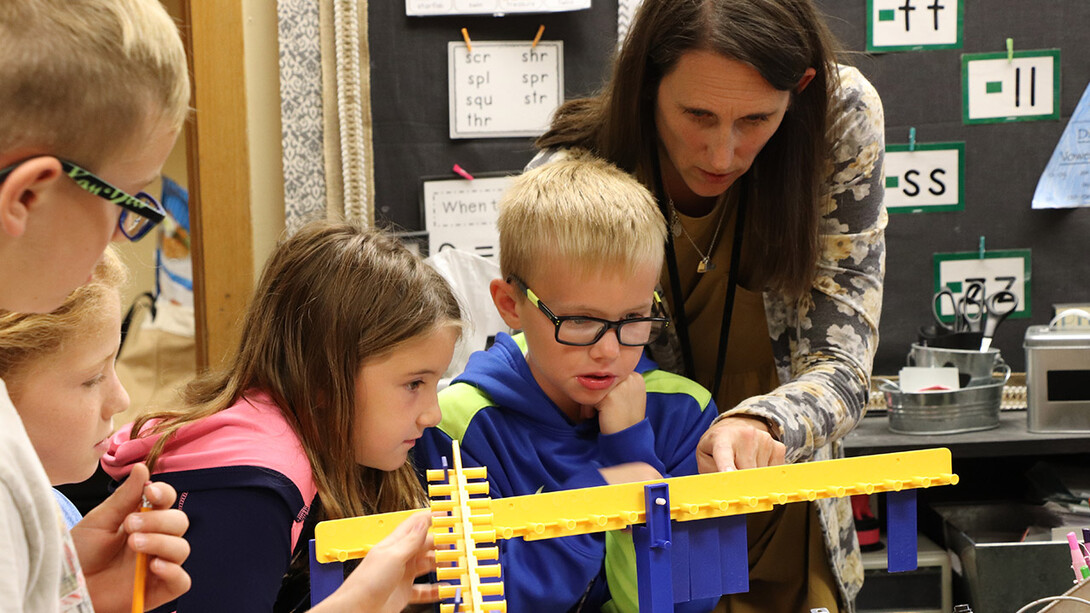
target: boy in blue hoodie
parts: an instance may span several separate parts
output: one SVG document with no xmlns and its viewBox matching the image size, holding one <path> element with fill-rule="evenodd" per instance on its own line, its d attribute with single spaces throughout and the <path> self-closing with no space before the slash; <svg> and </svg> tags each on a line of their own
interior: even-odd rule
<svg viewBox="0 0 1090 613">
<path fill-rule="evenodd" d="M 522 174 L 499 203 L 500 265 L 503 278 L 490 282 L 491 296 L 502 318 L 518 335 L 499 334 L 492 349 L 472 354 L 465 371 L 440 396 L 443 422 L 426 432 L 415 452 L 418 466 L 437 467 L 450 455 L 452 438 L 459 441 L 466 466 L 487 466 L 491 497 L 498 498 L 696 474 L 695 445 L 717 413 L 709 392 L 695 382 L 659 369 L 642 351 L 670 324 L 662 314 L 655 289 L 663 261 L 666 224 L 651 195 L 634 178 L 603 161 L 578 153 Z M 519 613 L 579 611 L 637 611 L 633 542 L 627 532 L 617 531 L 535 541 L 501 540 L 499 544 L 508 609 Z M 677 606 L 679 611 L 709 611 L 716 603 L 712 600 Z"/>
</svg>

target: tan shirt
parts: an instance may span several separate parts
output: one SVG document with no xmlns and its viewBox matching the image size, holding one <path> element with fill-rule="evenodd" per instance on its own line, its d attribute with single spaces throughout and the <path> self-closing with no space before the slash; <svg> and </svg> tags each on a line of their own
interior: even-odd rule
<svg viewBox="0 0 1090 613">
<path fill-rule="evenodd" d="M 692 345 L 696 380 L 711 391 L 713 386 L 724 304 L 726 298 L 736 214 L 733 199 L 724 198 L 704 217 L 691 217 L 678 213 L 668 224 L 673 235 L 682 294 L 688 296 L 685 303 L 690 339 L 706 339 Z M 762 293 L 737 286 L 723 373 L 716 404 L 720 412 L 733 408 L 747 398 L 768 393 L 779 385 L 766 318 Z M 711 266 L 703 274 L 697 271 L 702 255 L 707 255 L 725 206 L 727 217 L 723 219 L 716 244 L 710 255 Z M 678 312 L 669 288 L 665 288 L 672 314 Z M 670 278 L 664 269 L 663 279 Z"/>
</svg>

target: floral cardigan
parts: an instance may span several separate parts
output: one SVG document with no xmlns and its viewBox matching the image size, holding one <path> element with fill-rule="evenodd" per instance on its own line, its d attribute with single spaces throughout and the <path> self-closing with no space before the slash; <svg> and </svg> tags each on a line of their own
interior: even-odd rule
<svg viewBox="0 0 1090 613">
<path fill-rule="evenodd" d="M 840 85 L 832 103 L 830 132 L 835 135 L 827 165 L 828 181 L 822 204 L 821 238 L 822 248 L 811 292 L 794 301 L 777 292 L 764 293 L 766 317 L 781 385 L 767 394 L 750 398 L 718 417 L 743 414 L 764 418 L 785 445 L 787 463 L 844 457 L 840 440 L 858 424 L 867 403 L 871 368 L 877 345 L 885 266 L 885 229 L 888 219 L 884 204 L 884 118 L 881 100 L 873 87 L 856 68 L 840 66 Z M 816 500 L 830 564 L 847 611 L 854 611 L 854 600 L 863 582 L 863 568 L 848 497 Z M 661 367 L 679 373 L 682 369 L 681 351 L 674 326 L 650 351 Z M 528 169 L 562 157 L 563 151 L 543 151 L 528 165 Z"/>
<path fill-rule="evenodd" d="M 853 67 L 840 67 L 840 87 L 833 102 L 833 147 L 827 163 L 827 188 L 822 200 L 821 250 L 811 291 L 796 301 L 772 291 L 764 293 L 766 317 L 781 385 L 767 394 L 750 398 L 719 416 L 748 415 L 765 419 L 785 446 L 787 463 L 844 457 L 840 440 L 857 425 L 867 404 L 870 372 L 877 346 L 885 267 L 885 229 L 888 220 L 884 204 L 884 118 L 881 100 L 871 84 Z M 854 599 L 863 583 L 863 568 L 848 497 L 816 500 L 830 564 L 847 611 L 854 611 Z M 651 352 L 661 365 L 680 364 L 680 346 L 675 332 Z"/>
</svg>

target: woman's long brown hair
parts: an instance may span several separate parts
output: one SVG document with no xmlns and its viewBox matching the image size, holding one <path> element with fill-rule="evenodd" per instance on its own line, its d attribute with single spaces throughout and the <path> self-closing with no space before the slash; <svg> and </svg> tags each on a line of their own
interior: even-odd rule
<svg viewBox="0 0 1090 613">
<path fill-rule="evenodd" d="M 354 384 L 361 365 L 442 326 L 460 323 L 460 308 L 447 282 L 394 238 L 382 232 L 344 223 L 314 222 L 280 244 L 266 266 L 245 317 L 239 346 L 225 369 L 196 379 L 183 391 L 184 408 L 144 416 L 133 425 L 132 436 L 162 434 L 148 458 L 150 465 L 170 446 L 170 437 L 181 427 L 236 404 L 249 391 L 263 391 L 271 397 L 300 438 L 311 465 L 326 520 L 417 507 L 424 501 L 423 491 L 409 462 L 392 473 L 357 465 L 352 448 Z M 140 431 L 150 420 L 159 420 L 144 432 Z"/>
<path fill-rule="evenodd" d="M 818 231 L 826 161 L 832 148 L 827 135 L 830 96 L 837 85 L 835 42 L 810 0 L 644 0 L 613 66 L 612 78 L 597 96 L 568 101 L 557 110 L 551 128 L 535 143 L 542 148 L 582 147 L 592 151 L 638 177 L 649 189 L 654 186 L 652 156 L 657 155 L 659 142 L 654 121 L 657 91 L 662 78 L 673 70 L 683 54 L 703 49 L 753 66 L 775 89 L 793 92 L 809 67 L 817 74 L 802 92 L 794 94 L 782 124 L 754 161 L 747 181 L 737 183 L 749 187 L 744 259 L 762 286 L 798 296 L 808 291 L 814 275 L 819 250 Z"/>
</svg>

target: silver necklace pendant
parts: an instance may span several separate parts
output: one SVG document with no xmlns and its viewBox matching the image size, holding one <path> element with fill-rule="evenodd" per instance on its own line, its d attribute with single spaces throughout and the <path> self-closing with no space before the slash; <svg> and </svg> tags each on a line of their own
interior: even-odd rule
<svg viewBox="0 0 1090 613">
<path fill-rule="evenodd" d="M 696 268 L 696 273 L 705 273 L 710 270 L 715 270 L 715 265 L 709 261 L 715 251 L 721 229 L 722 229 L 726 215 L 726 210 L 725 208 L 720 212 L 718 221 L 706 254 L 701 250 L 685 228 L 671 200 L 669 203 L 669 208 L 671 215 L 670 228 L 675 238 L 683 234 L 700 258 Z"/>
</svg>

